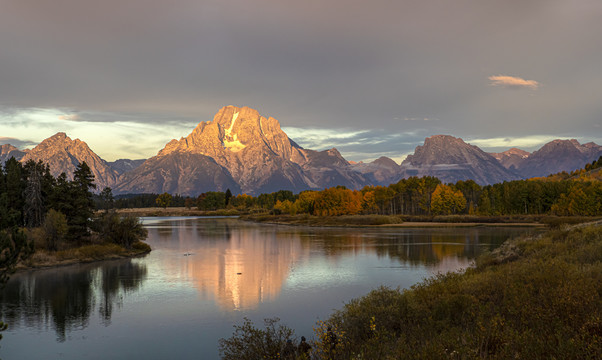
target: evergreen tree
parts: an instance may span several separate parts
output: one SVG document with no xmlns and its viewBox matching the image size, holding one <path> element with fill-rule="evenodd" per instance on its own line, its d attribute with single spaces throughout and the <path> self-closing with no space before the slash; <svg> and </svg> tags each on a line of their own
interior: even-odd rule
<svg viewBox="0 0 602 360">
<path fill-rule="evenodd" d="M 96 188 L 94 181 L 94 176 L 86 163 L 79 164 L 74 172 L 74 177 L 70 189 L 72 194 L 73 210 L 70 218 L 68 215 L 69 227 L 69 236 L 71 240 L 75 240 L 79 243 L 89 235 L 89 225 L 95 209 L 93 198 L 91 190 Z"/>
<path fill-rule="evenodd" d="M 99 196 L 100 198 L 100 207 L 107 212 L 114 207 L 114 198 L 112 193 L 112 189 L 109 187 L 105 187 L 101 192 Z"/>
<path fill-rule="evenodd" d="M 225 202 L 226 208 L 230 203 L 230 201 L 232 197 L 232 193 L 230 189 L 228 188 L 225 193 Z"/>
<path fill-rule="evenodd" d="M 5 192 L 2 199 L 6 212 L 2 220 L 2 227 L 23 226 L 23 218 L 22 214 L 24 203 L 23 193 L 25 189 L 25 185 L 22 166 L 13 156 L 5 164 Z"/>
<path fill-rule="evenodd" d="M 42 193 L 43 163 L 36 163 L 32 160 L 29 160 L 26 164 L 24 168 L 27 175 L 27 185 L 25 189 L 24 196 L 25 205 L 24 208 L 24 218 L 26 226 L 31 228 L 40 226 L 43 222 L 44 206 L 44 202 Z"/>
</svg>

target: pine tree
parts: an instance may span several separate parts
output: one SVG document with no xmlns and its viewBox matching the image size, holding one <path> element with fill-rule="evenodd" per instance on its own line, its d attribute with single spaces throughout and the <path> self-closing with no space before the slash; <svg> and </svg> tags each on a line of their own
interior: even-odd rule
<svg viewBox="0 0 602 360">
<path fill-rule="evenodd" d="M 225 193 L 225 203 L 226 207 L 228 206 L 232 197 L 232 193 L 230 189 L 228 188 Z"/>
<path fill-rule="evenodd" d="M 27 175 L 27 185 L 25 189 L 24 196 L 25 203 L 24 210 L 24 217 L 26 226 L 31 228 L 40 226 L 43 222 L 44 206 L 44 202 L 42 194 L 42 189 L 43 167 L 42 163 L 35 163 L 32 159 L 26 163 L 25 168 Z"/>
<path fill-rule="evenodd" d="M 3 205 L 6 209 L 6 213 L 2 220 L 2 227 L 23 226 L 23 218 L 22 214 L 24 203 L 23 193 L 25 188 L 22 165 L 12 157 L 5 163 L 5 192 L 2 199 Z"/>
<path fill-rule="evenodd" d="M 71 240 L 75 240 L 78 244 L 89 235 L 89 227 L 95 208 L 91 189 L 95 189 L 94 176 L 86 163 L 79 164 L 74 172 L 74 178 L 71 183 L 70 190 L 72 195 L 73 211 L 70 218 L 68 215 L 69 229 L 69 236 Z"/>
</svg>

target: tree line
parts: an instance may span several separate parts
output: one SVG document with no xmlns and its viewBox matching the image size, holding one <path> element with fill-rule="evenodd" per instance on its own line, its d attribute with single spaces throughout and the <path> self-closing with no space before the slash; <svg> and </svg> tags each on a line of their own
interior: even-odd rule
<svg viewBox="0 0 602 360">
<path fill-rule="evenodd" d="M 84 161 L 75 168 L 72 179 L 68 179 L 64 172 L 55 178 L 50 172 L 49 166 L 41 161 L 37 162 L 31 160 L 23 164 L 11 157 L 0 169 L 0 232 L 6 237 L 12 238 L 21 234 L 25 228 L 29 238 L 38 246 L 43 246 L 47 251 L 52 251 L 89 244 L 94 241 L 103 241 L 109 239 L 116 243 L 128 247 L 137 239 L 143 237 L 144 231 L 137 219 L 123 219 L 109 212 L 113 202 L 113 197 L 110 188 L 106 188 L 97 195 L 93 193 L 96 187 L 91 169 Z M 97 206 L 105 208 L 105 212 L 99 216 L 95 214 Z M 125 234 L 116 238 L 115 233 Z"/>
<path fill-rule="evenodd" d="M 435 177 L 411 177 L 387 186 L 367 186 L 360 190 L 352 190 L 339 186 L 318 191 L 312 190 L 304 191 L 298 194 L 285 190 L 253 196 L 247 194 L 233 195 L 230 190 L 205 192 L 196 197 L 165 194 L 151 194 L 129 195 L 115 200 L 115 207 L 139 207 L 168 206 L 193 208 L 206 211 L 233 209 L 247 213 L 270 212 L 276 214 L 309 214 L 319 216 L 330 216 L 364 214 L 435 216 L 440 215 L 479 215 L 486 216 L 531 215 L 591 216 L 602 215 L 602 183 L 596 170 L 602 167 L 602 157 L 596 161 L 586 164 L 585 168 L 568 173 L 564 172 L 547 177 L 511 181 L 490 185 L 482 186 L 471 180 L 445 184 Z"/>
</svg>

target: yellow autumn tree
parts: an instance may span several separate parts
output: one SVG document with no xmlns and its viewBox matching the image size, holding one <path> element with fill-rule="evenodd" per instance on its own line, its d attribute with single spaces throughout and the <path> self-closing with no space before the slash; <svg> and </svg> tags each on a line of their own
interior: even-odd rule
<svg viewBox="0 0 602 360">
<path fill-rule="evenodd" d="M 358 191 L 354 191 L 347 189 L 338 187 L 336 188 L 329 188 L 319 192 L 314 202 L 314 208 L 313 215 L 326 216 L 349 215 L 357 214 L 361 211 L 363 195 Z"/>
<path fill-rule="evenodd" d="M 285 200 L 283 201 L 277 200 L 276 204 L 274 206 L 274 210 L 276 210 L 280 212 L 281 213 L 295 215 L 297 212 L 297 210 L 294 203 L 289 200 Z"/>
<path fill-rule="evenodd" d="M 431 212 L 435 215 L 441 215 L 456 214 L 466 207 L 466 200 L 461 191 L 455 189 L 448 185 L 439 184 L 432 193 L 431 198 Z"/>
<path fill-rule="evenodd" d="M 366 191 L 363 195 L 362 204 L 362 208 L 364 213 L 371 214 L 375 213 L 379 210 L 376 203 L 376 199 L 374 191 Z"/>
<path fill-rule="evenodd" d="M 296 208 L 299 213 L 306 213 L 310 214 L 313 213 L 314 204 L 315 200 L 320 194 L 316 191 L 309 190 L 300 193 L 297 199 L 294 204 Z"/>
</svg>

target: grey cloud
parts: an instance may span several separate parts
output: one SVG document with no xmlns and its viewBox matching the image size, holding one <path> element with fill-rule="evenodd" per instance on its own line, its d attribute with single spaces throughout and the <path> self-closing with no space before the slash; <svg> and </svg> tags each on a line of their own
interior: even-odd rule
<svg viewBox="0 0 602 360">
<path fill-rule="evenodd" d="M 16 147 L 21 150 L 33 147 L 37 145 L 37 142 L 25 139 L 20 139 L 8 137 L 0 137 L 0 145 L 10 144 L 11 145 Z"/>
<path fill-rule="evenodd" d="M 423 142 L 425 136 L 423 131 L 400 133 L 389 133 L 384 130 L 378 129 L 363 131 L 357 131 L 341 129 L 334 129 L 326 131 L 313 129 L 282 128 L 292 139 L 300 145 L 307 148 L 317 150 L 323 150 L 335 147 L 347 160 L 358 161 L 373 160 L 381 156 L 385 156 L 398 158 L 414 151 L 416 144 Z"/>
<path fill-rule="evenodd" d="M 211 120 L 218 109 L 227 104 L 256 107 L 262 114 L 279 119 L 283 126 L 336 128 L 375 129 L 390 133 L 424 130 L 425 136 L 446 132 L 461 137 L 509 137 L 539 134 L 545 127 L 573 137 L 586 137 L 602 113 L 598 96 L 602 91 L 602 73 L 598 70 L 602 49 L 594 46 L 602 29 L 602 2 L 578 0 L 579 4 L 562 0 L 513 1 L 445 0 L 405 1 L 322 1 L 286 2 L 271 0 L 245 1 L 241 0 L 219 1 L 179 0 L 168 2 L 128 1 L 24 0 L 4 2 L 0 15 L 0 80 L 0 98 L 5 106 L 68 109 L 82 121 L 97 122 L 129 121 L 157 126 L 163 124 L 193 126 L 200 121 Z M 518 74 L 545 84 L 531 97 L 486 86 L 491 74 Z M 439 119 L 435 121 L 401 121 L 406 118 Z"/>
</svg>

